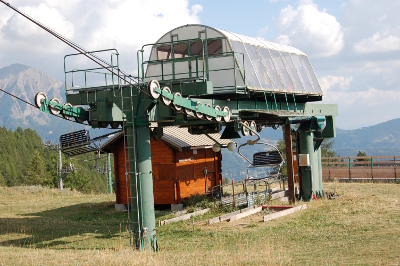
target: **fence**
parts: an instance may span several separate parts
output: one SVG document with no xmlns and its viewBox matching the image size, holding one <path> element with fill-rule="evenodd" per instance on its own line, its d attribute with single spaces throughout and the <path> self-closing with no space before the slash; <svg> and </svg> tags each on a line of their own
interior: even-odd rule
<svg viewBox="0 0 400 266">
<path fill-rule="evenodd" d="M 364 157 L 322 157 L 322 174 L 324 180 L 342 179 L 351 180 L 372 180 L 388 181 L 392 180 L 396 182 L 399 178 L 399 171 L 397 165 L 400 160 L 400 156 L 368 156 Z"/>
</svg>

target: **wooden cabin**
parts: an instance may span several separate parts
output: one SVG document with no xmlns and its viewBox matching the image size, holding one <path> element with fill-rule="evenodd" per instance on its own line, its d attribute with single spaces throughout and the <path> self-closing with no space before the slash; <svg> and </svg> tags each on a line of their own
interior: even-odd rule
<svg viewBox="0 0 400 266">
<path fill-rule="evenodd" d="M 222 176 L 221 165 L 222 157 L 221 152 L 213 152 L 212 147 L 216 142 L 204 135 L 193 135 L 188 132 L 187 128 L 171 127 L 163 127 L 163 136 L 158 140 L 151 138 L 151 145 L 154 201 L 155 204 L 179 204 L 182 200 L 194 194 L 205 194 L 210 192 L 222 183 Z M 115 190 L 116 194 L 116 205 L 127 205 L 127 189 L 125 173 L 125 160 L 123 136 L 121 132 L 101 147 L 103 151 L 114 153 Z M 226 139 L 220 139 L 220 134 L 209 134 L 212 138 L 216 140 L 225 147 L 232 140 Z"/>
</svg>

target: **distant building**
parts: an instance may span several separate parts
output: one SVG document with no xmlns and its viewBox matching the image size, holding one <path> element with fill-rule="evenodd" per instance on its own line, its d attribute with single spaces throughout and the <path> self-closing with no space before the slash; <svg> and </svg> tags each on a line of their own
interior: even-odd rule
<svg viewBox="0 0 400 266">
<path fill-rule="evenodd" d="M 221 165 L 222 157 L 221 152 L 214 152 L 211 147 L 216 143 L 205 135 L 193 135 L 188 132 L 187 128 L 171 127 L 163 127 L 163 136 L 158 140 L 151 138 L 151 145 L 153 181 L 154 204 L 180 204 L 181 200 L 195 194 L 203 194 L 210 193 L 212 189 L 222 184 L 222 174 Z M 125 174 L 125 160 L 123 134 L 121 132 L 101 147 L 103 151 L 114 153 L 115 190 L 116 194 L 116 206 L 127 204 L 127 188 Z M 209 135 L 223 145 L 227 145 L 232 140 L 226 139 L 220 139 L 220 134 L 211 134 Z"/>
</svg>

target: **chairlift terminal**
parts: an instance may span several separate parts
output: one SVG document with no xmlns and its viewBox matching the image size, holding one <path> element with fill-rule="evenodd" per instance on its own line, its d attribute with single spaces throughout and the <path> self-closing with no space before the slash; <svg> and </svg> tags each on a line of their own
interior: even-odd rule
<svg viewBox="0 0 400 266">
<path fill-rule="evenodd" d="M 310 200 L 314 196 L 323 195 L 320 145 L 324 138 L 335 138 L 335 118 L 337 114 L 337 105 L 316 103 L 322 100 L 323 93 L 309 59 L 306 54 L 295 48 L 229 32 L 202 25 L 186 25 L 172 30 L 163 35 L 156 43 L 144 45 L 137 53 L 138 74 L 134 76 L 123 72 L 119 66 L 119 52 L 114 49 L 73 54 L 65 56 L 66 105 L 55 99 L 48 100 L 45 94 L 38 93 L 34 102 L 45 112 L 58 113 L 82 123 L 86 121 L 94 128 L 108 127 L 121 128 L 124 135 L 127 167 L 125 175 L 130 176 L 131 204 L 129 211 L 133 242 L 139 249 L 149 245 L 154 249 L 158 248 L 155 226 L 150 140 L 151 136 L 150 123 L 157 123 L 157 127 L 174 126 L 187 127 L 191 134 L 219 133 L 224 125 L 223 138 L 237 138 L 241 135 L 256 135 L 265 127 L 283 126 L 286 134 L 287 155 L 292 152 L 291 135 L 295 136 L 299 155 L 308 154 L 310 165 L 300 166 L 300 193 L 303 200 Z M 97 62 L 101 66 L 77 69 L 67 67 L 71 60 L 84 56 L 96 59 L 98 54 L 107 54 L 110 63 Z M 267 154 L 256 154 L 253 161 L 248 160 L 252 167 L 269 164 L 283 165 L 282 155 L 275 149 Z M 104 84 L 91 86 L 88 76 L 97 76 L 96 80 L 104 80 Z M 151 51 L 148 60 L 144 59 L 146 49 Z M 293 167 L 288 167 L 289 180 L 293 178 L 289 172 Z M 257 140 L 244 145 L 256 144 Z"/>
</svg>

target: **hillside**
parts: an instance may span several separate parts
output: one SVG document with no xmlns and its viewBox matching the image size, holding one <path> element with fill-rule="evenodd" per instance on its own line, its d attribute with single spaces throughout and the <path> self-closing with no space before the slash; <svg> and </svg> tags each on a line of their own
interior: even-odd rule
<svg viewBox="0 0 400 266">
<path fill-rule="evenodd" d="M 400 118 L 390 120 L 373 126 L 352 130 L 345 130 L 337 129 L 337 135 L 334 146 L 336 153 L 342 156 L 355 156 L 359 150 L 365 151 L 367 155 L 381 156 L 382 155 L 396 155 L 400 154 Z"/>
<path fill-rule="evenodd" d="M 24 130 L 19 126 L 16 131 L 7 130 L 5 127 L 0 127 L 0 186 L 40 185 L 50 187 L 58 187 L 57 152 L 54 146 L 44 145 L 38 133 L 31 129 Z M 97 155 L 90 153 L 70 158 L 62 157 L 63 169 L 68 171 L 63 174 L 64 187 L 74 189 L 85 192 L 91 192 L 102 193 L 106 192 L 107 178 L 107 174 L 97 170 L 105 168 L 106 160 L 105 156 L 99 159 Z M 75 172 L 66 167 L 73 163 Z"/>
</svg>

